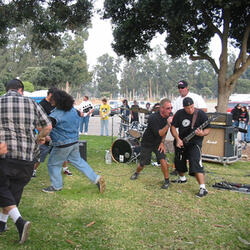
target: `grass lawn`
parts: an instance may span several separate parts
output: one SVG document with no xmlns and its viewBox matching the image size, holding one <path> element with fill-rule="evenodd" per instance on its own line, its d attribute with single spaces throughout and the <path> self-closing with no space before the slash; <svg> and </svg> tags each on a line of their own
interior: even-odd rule
<svg viewBox="0 0 250 250">
<path fill-rule="evenodd" d="M 160 188 L 163 180 L 163 176 L 159 167 L 147 166 L 136 182 L 129 179 L 137 164 L 123 164 L 113 163 L 107 166 L 104 160 L 105 150 L 111 147 L 111 137 L 89 136 L 83 136 L 87 141 L 87 154 L 88 162 L 97 173 L 104 176 L 107 188 L 105 194 L 100 194 L 96 186 L 90 183 L 88 179 L 73 167 L 69 168 L 73 173 L 72 177 L 64 176 L 64 189 L 53 194 L 43 193 L 41 189 L 50 185 L 46 164 L 41 164 L 38 170 L 37 177 L 32 179 L 25 189 L 19 209 L 24 218 L 32 222 L 32 226 L 29 240 L 22 245 L 17 245 L 18 235 L 12 220 L 9 218 L 7 232 L 0 235 L 0 249 L 249 249 L 250 235 L 250 195 L 229 191 L 223 191 L 212 188 L 212 184 L 224 180 L 250 184 L 250 178 L 245 176 L 250 174 L 250 164 L 246 162 L 239 162 L 226 166 L 204 162 L 205 167 L 208 172 L 205 177 L 209 193 L 206 197 L 199 199 L 195 195 L 199 188 L 194 178 L 188 177 L 187 184 L 172 184 L 167 191 Z"/>
</svg>

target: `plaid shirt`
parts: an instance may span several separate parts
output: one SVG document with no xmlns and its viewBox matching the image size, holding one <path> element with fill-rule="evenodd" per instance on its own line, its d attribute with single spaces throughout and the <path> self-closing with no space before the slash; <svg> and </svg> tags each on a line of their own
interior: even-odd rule
<svg viewBox="0 0 250 250">
<path fill-rule="evenodd" d="M 0 97 L 0 141 L 5 141 L 7 145 L 8 151 L 7 155 L 2 155 L 1 158 L 7 158 L 23 160 L 29 161 L 33 161 L 35 157 L 39 157 L 39 147 L 36 141 L 37 137 L 36 136 L 35 129 L 38 127 L 45 127 L 51 124 L 51 123 L 47 115 L 39 105 L 35 101 L 28 97 L 24 97 L 16 91 L 10 89 L 4 96 Z"/>
</svg>

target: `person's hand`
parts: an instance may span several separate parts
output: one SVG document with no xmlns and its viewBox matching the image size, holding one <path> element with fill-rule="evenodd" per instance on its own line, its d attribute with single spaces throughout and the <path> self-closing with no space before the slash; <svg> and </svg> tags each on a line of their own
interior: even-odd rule
<svg viewBox="0 0 250 250">
<path fill-rule="evenodd" d="M 176 146 L 180 148 L 182 148 L 184 146 L 183 142 L 179 137 L 176 141 Z"/>
<path fill-rule="evenodd" d="M 46 136 L 45 139 L 46 143 L 47 142 L 51 141 L 51 137 L 50 136 Z"/>
<path fill-rule="evenodd" d="M 46 140 L 46 137 L 38 137 L 37 139 L 37 143 L 41 145 L 44 144 L 45 144 Z"/>
<path fill-rule="evenodd" d="M 202 136 L 200 137 L 204 136 L 204 133 L 202 129 L 197 129 L 196 128 L 195 133 L 197 136 Z"/>
<path fill-rule="evenodd" d="M 169 127 L 171 125 L 173 118 L 173 116 L 169 116 L 167 120 Z"/>
<path fill-rule="evenodd" d="M 6 154 L 8 152 L 7 148 L 7 144 L 4 142 L 0 142 L 0 155 Z"/>
<path fill-rule="evenodd" d="M 162 153 L 166 154 L 166 148 L 163 142 L 161 142 L 158 148 L 158 150 L 160 153 L 164 152 Z"/>
</svg>

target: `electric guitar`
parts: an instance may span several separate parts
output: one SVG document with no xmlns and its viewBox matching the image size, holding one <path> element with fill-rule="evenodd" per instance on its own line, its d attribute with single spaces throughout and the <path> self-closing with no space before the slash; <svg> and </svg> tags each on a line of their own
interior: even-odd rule
<svg viewBox="0 0 250 250">
<path fill-rule="evenodd" d="M 206 127 L 210 122 L 214 121 L 222 115 L 215 115 L 217 116 L 212 116 L 208 118 L 208 120 L 201 124 L 201 125 L 188 135 L 182 139 L 184 146 L 180 148 L 176 146 L 176 140 L 174 144 L 175 146 L 176 153 L 177 157 L 179 155 L 178 159 L 179 158 L 181 158 L 184 151 L 185 145 L 196 135 L 195 133 L 196 129 L 202 129 Z"/>
</svg>

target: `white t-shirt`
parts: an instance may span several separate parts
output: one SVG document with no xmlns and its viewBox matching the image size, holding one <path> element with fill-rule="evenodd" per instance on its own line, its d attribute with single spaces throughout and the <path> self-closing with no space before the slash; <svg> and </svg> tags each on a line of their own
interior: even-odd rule
<svg viewBox="0 0 250 250">
<path fill-rule="evenodd" d="M 93 106 L 92 101 L 91 103 L 88 99 L 87 101 L 83 101 L 81 104 L 80 102 L 80 105 L 76 108 L 85 114 L 83 115 L 86 116 L 89 111 L 93 109 Z"/>
<path fill-rule="evenodd" d="M 188 92 L 188 94 L 184 97 L 179 96 L 173 103 L 173 113 L 175 113 L 179 110 L 183 108 L 183 99 L 186 97 L 191 97 L 194 103 L 194 107 L 200 109 L 208 108 L 203 98 L 199 95 L 194 93 Z"/>
</svg>

